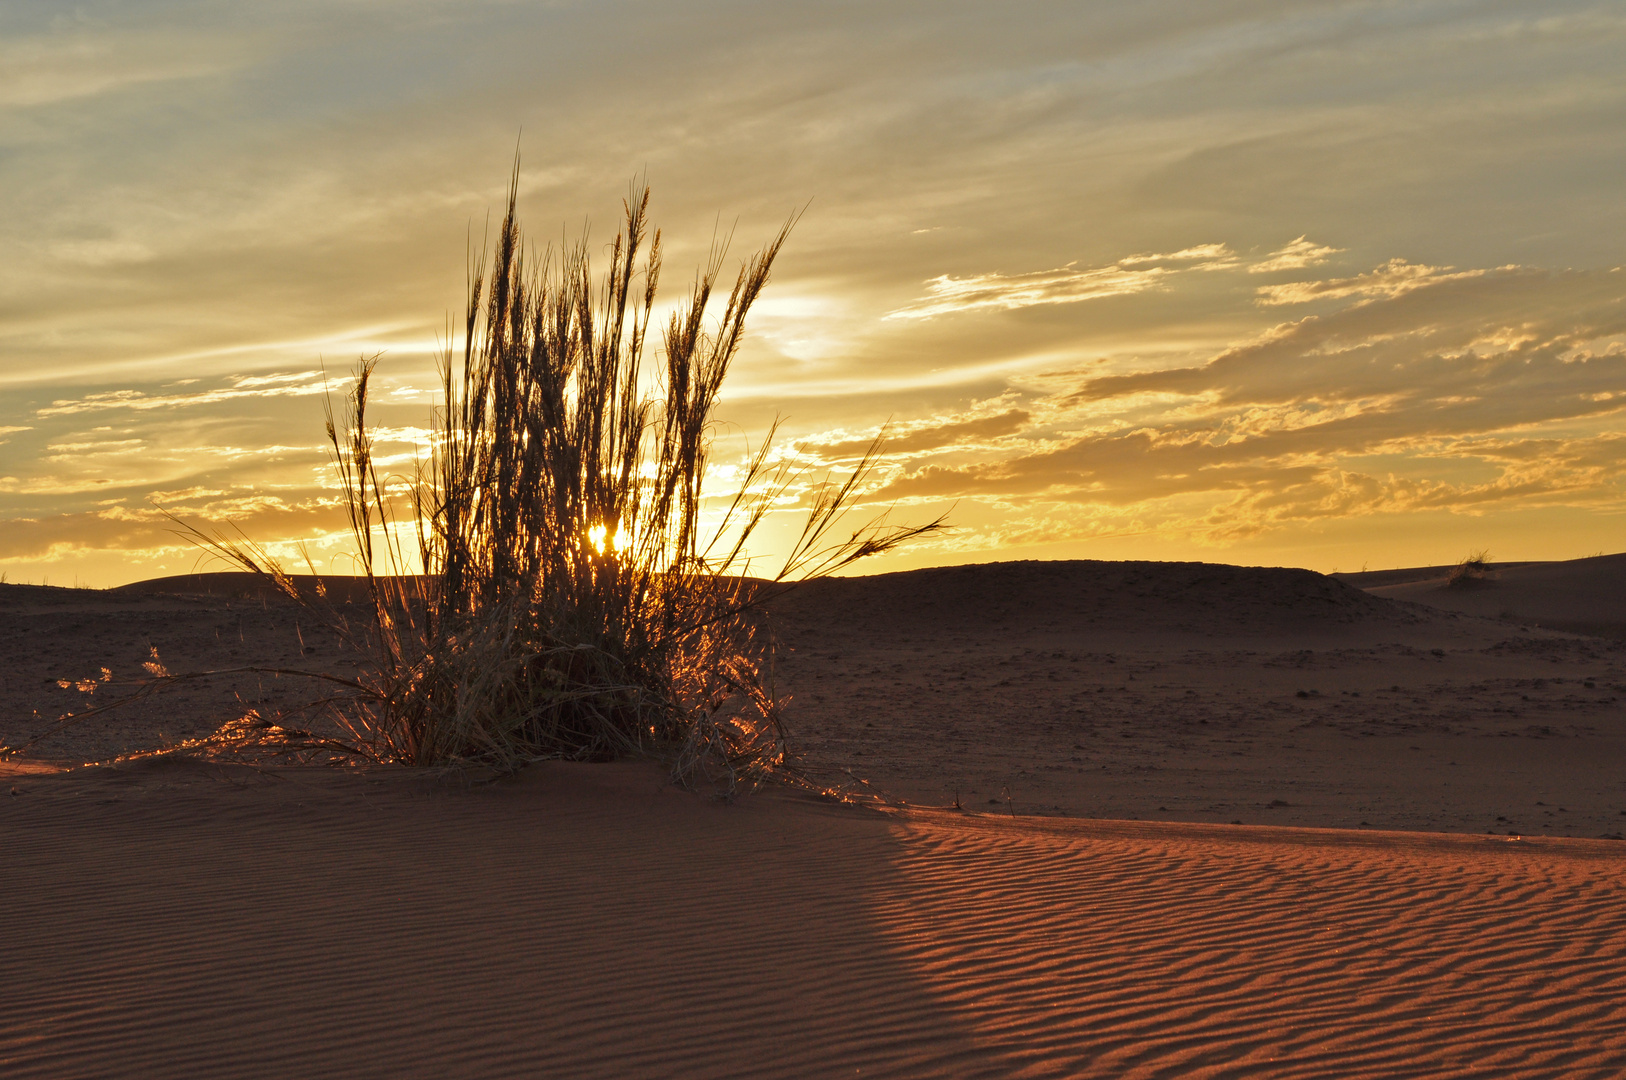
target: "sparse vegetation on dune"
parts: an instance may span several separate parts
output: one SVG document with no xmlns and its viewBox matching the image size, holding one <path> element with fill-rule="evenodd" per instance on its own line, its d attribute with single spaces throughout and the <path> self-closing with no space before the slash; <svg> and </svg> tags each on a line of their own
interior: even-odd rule
<svg viewBox="0 0 1626 1080">
<path fill-rule="evenodd" d="M 368 592 L 369 626 L 352 628 L 371 661 L 339 712 L 351 739 L 330 740 L 248 720 L 222 731 L 221 740 L 343 752 L 416 766 L 478 761 L 508 767 L 539 758 L 606 759 L 642 752 L 661 752 L 684 775 L 735 785 L 783 762 L 788 745 L 771 681 L 771 645 L 758 626 L 763 582 L 747 578 L 749 542 L 796 476 L 769 465 L 767 437 L 753 455 L 738 486 L 708 522 L 704 489 L 717 395 L 743 340 L 745 322 L 793 223 L 743 264 L 725 300 L 716 286 L 726 253 L 720 245 L 650 349 L 661 256 L 659 234 L 648 227 L 648 190 L 633 190 L 604 275 L 595 285 L 586 243 L 537 257 L 522 241 L 513 186 L 493 255 L 472 277 L 460 357 L 448 346 L 431 455 L 411 483 L 411 522 L 375 461 L 367 404 L 375 360 L 363 361 L 341 421 L 329 408 L 328 429 Z M 817 577 L 941 527 L 941 520 L 908 528 L 877 519 L 849 532 L 841 526 L 877 461 L 874 446 L 844 482 L 818 485 L 798 540 L 768 580 L 781 583 Z M 301 599 L 292 577 L 257 544 L 195 533 L 208 546 Z"/>
<path fill-rule="evenodd" d="M 1488 550 L 1480 550 L 1471 553 L 1453 568 L 1446 582 L 1446 588 L 1457 589 L 1473 588 L 1486 583 L 1490 567 Z"/>
</svg>

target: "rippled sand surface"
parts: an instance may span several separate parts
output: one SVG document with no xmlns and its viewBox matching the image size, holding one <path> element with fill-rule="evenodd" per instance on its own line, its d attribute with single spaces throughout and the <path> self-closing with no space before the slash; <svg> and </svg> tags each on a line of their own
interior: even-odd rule
<svg viewBox="0 0 1626 1080">
<path fill-rule="evenodd" d="M 265 770 L 167 762 L 6 779 L 21 792 L 0 802 L 7 872 L 0 883 L 10 934 L 0 995 L 0 1070 L 7 1076 L 538 1076 L 1343 1077 L 1384 1076 L 1615 1077 L 1626 1065 L 1626 861 L 1616 843 L 1179 824 L 1041 820 L 921 811 L 884 813 L 773 793 L 729 804 L 671 788 L 648 766 L 548 766 L 488 787 L 333 770 Z"/>
</svg>

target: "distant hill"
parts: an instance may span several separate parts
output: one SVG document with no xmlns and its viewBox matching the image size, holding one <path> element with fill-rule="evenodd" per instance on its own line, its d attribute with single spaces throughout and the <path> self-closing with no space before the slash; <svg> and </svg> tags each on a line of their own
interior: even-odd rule
<svg viewBox="0 0 1626 1080">
<path fill-rule="evenodd" d="M 1579 633 L 1626 639 L 1626 554 L 1612 554 L 1573 560 L 1489 563 L 1483 576 L 1469 588 L 1452 588 L 1449 583 L 1452 565 L 1331 576 L 1378 597 L 1422 603 L 1445 610 Z"/>
</svg>

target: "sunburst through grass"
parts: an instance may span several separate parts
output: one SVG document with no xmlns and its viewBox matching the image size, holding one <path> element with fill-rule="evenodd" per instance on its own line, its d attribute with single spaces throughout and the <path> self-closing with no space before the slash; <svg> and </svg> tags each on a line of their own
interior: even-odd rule
<svg viewBox="0 0 1626 1080">
<path fill-rule="evenodd" d="M 603 277 L 594 283 L 586 242 L 538 257 L 525 246 L 516 217 L 517 169 L 493 255 L 473 273 L 459 355 L 448 345 L 430 455 L 410 485 L 409 512 L 377 469 L 367 408 L 375 359 L 362 362 L 341 421 L 329 407 L 328 430 L 369 600 L 367 627 L 354 629 L 370 660 L 341 716 L 352 739 L 320 741 L 372 759 L 418 765 L 482 762 L 508 767 L 539 758 L 606 759 L 650 751 L 669 757 L 679 774 L 736 785 L 784 763 L 788 741 L 771 681 L 771 647 L 758 612 L 774 585 L 821 576 L 944 526 L 942 521 L 895 527 L 883 516 L 850 531 L 842 526 L 878 462 L 875 445 L 845 480 L 817 485 L 798 537 L 773 574 L 750 578 L 749 543 L 797 476 L 769 463 L 770 431 L 708 522 L 704 489 L 717 396 L 743 339 L 745 322 L 795 219 L 742 265 L 725 300 L 717 286 L 727 245 L 714 246 L 710 261 L 650 349 L 661 260 L 660 234 L 648 226 L 648 189 L 633 189 Z M 257 544 L 194 531 L 194 538 L 308 604 L 292 577 Z M 239 742 L 253 732 L 239 723 L 230 734 Z"/>
</svg>

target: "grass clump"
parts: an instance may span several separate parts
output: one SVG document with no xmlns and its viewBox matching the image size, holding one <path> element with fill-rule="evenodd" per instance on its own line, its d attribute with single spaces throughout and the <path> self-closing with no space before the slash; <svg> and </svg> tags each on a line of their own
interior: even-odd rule
<svg viewBox="0 0 1626 1080">
<path fill-rule="evenodd" d="M 1487 583 L 1490 570 L 1489 554 L 1488 550 L 1480 550 L 1471 553 L 1452 569 L 1446 581 L 1446 587 L 1450 589 L 1467 589 L 1477 587 Z"/>
<path fill-rule="evenodd" d="M 539 758 L 601 760 L 652 752 L 668 757 L 682 776 L 737 785 L 785 762 L 788 742 L 771 680 L 771 647 L 758 610 L 775 585 L 822 575 L 942 527 L 942 519 L 912 527 L 889 525 L 884 516 L 848 532 L 842 522 L 877 464 L 875 445 L 845 481 L 816 485 L 801 533 L 774 574 L 751 579 L 746 545 L 798 476 L 768 463 L 770 435 L 753 454 L 732 497 L 710 504 L 704 490 L 717 396 L 742 343 L 747 314 L 762 291 L 795 218 L 741 266 L 725 297 L 718 284 L 727 245 L 716 246 L 682 304 L 656 333 L 654 312 L 661 265 L 660 234 L 648 225 L 648 189 L 632 190 L 602 278 L 594 279 L 586 243 L 539 256 L 525 246 L 516 218 L 517 170 L 494 251 L 473 272 L 459 356 L 449 344 L 441 365 L 443 404 L 434 417 L 432 447 L 404 495 L 376 466 L 367 404 L 375 359 L 362 362 L 340 420 L 329 405 L 327 428 L 367 591 L 366 671 L 342 711 L 349 751 L 376 760 L 424 766 L 476 761 L 509 768 Z M 293 578 L 256 544 L 206 537 L 206 544 L 306 602 Z"/>
</svg>

